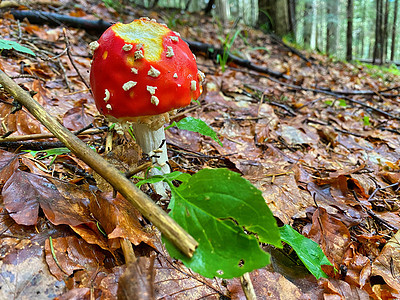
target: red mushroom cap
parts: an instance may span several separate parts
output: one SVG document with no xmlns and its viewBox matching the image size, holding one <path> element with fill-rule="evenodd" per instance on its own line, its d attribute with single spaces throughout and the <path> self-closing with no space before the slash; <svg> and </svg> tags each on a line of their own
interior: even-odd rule
<svg viewBox="0 0 400 300">
<path fill-rule="evenodd" d="M 204 75 L 198 71 L 195 59 L 187 44 L 180 38 L 179 34 L 172 31 L 166 26 L 143 17 L 128 24 L 117 23 L 106 30 L 98 41 L 91 44 L 94 55 L 90 75 L 90 81 L 92 90 L 97 108 L 103 115 L 110 116 L 119 119 L 128 120 L 137 117 L 158 115 L 179 108 L 187 106 L 192 99 L 197 99 L 200 95 L 202 90 L 201 83 Z"/>
</svg>

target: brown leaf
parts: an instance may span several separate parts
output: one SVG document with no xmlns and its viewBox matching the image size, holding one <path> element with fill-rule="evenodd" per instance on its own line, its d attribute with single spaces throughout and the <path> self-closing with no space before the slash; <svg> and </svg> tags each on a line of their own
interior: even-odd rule
<svg viewBox="0 0 400 300">
<path fill-rule="evenodd" d="M 154 261 L 154 257 L 152 258 L 140 257 L 134 262 L 128 265 L 125 271 L 120 278 L 118 288 L 118 300 L 149 300 L 154 299 L 154 276 L 153 271 Z"/>
<path fill-rule="evenodd" d="M 85 241 L 74 236 L 69 236 L 52 239 L 52 243 L 55 257 L 57 258 L 58 266 L 53 256 L 52 251 L 51 251 L 49 239 L 46 240 L 45 247 L 45 258 L 51 273 L 59 280 L 66 279 L 67 276 L 73 275 L 74 271 L 83 270 L 89 277 L 94 276 L 103 268 L 105 256 L 96 245 L 91 245 L 85 242 Z M 80 287 L 85 286 L 85 282 L 82 282 Z"/>
<path fill-rule="evenodd" d="M 81 106 L 77 106 L 72 108 L 65 113 L 63 117 L 63 125 L 67 128 L 72 131 L 81 129 L 87 126 L 92 123 L 94 119 L 93 117 L 88 115 L 85 111 L 85 106 L 82 104 Z"/>
<path fill-rule="evenodd" d="M 287 279 L 282 275 L 276 272 L 271 272 L 264 268 L 264 269 L 255 270 L 250 273 L 251 280 L 254 287 L 255 293 L 259 299 L 276 299 L 280 300 L 287 299 L 311 299 L 307 295 L 300 290 L 297 286 Z M 228 285 L 227 287 L 230 293 L 232 300 L 246 299 L 240 284 L 240 280 L 237 278 L 228 281 Z"/>
<path fill-rule="evenodd" d="M 42 247 L 37 244 L 33 244 L 28 240 L 20 240 L 16 248 L 4 257 L 0 262 L 0 287 L 0 299 L 52 299 L 56 296 L 61 294 L 65 289 L 65 283 L 57 280 L 51 275 L 43 258 L 43 252 Z"/>
<path fill-rule="evenodd" d="M 350 234 L 347 228 L 340 220 L 335 218 L 328 214 L 326 210 L 320 207 L 315 212 L 312 219 L 312 225 L 311 229 L 308 234 L 308 237 L 318 243 L 325 254 L 331 262 L 335 264 L 336 268 L 342 264 L 344 254 L 351 240 Z"/>
<path fill-rule="evenodd" d="M 340 280 L 333 279 L 329 279 L 322 278 L 320 281 L 325 290 L 324 299 L 337 299 L 343 300 L 347 299 L 362 300 L 370 300 L 368 293 L 354 286 L 349 285 L 347 282 Z"/>
<path fill-rule="evenodd" d="M 0 150 L 0 185 L 4 184 L 12 175 L 18 168 L 19 166 L 18 155 L 2 150 Z"/>
<path fill-rule="evenodd" d="M 42 208 L 47 218 L 55 225 L 62 224 L 66 224 L 74 226 L 93 221 L 88 217 L 89 213 L 87 208 L 87 204 L 93 196 L 91 192 L 84 190 L 79 187 L 53 178 L 49 178 L 17 170 L 4 186 L 2 193 L 4 200 L 4 204 L 11 217 L 19 224 L 26 225 L 32 225 L 36 224 L 39 210 L 39 206 Z"/>
<path fill-rule="evenodd" d="M 97 196 L 97 199 L 93 199 L 90 204 L 90 209 L 95 218 L 100 222 L 108 236 L 109 241 L 119 238 L 127 239 L 135 245 L 137 245 L 143 242 L 153 247 L 152 236 L 144 231 L 138 219 L 139 214 L 133 205 L 124 198 L 118 193 L 116 198 L 113 198 L 112 193 L 104 193 Z M 113 248 L 119 248 L 119 240 L 116 245 L 109 245 Z"/>
<path fill-rule="evenodd" d="M 287 224 L 291 223 L 293 217 L 303 215 L 305 218 L 305 209 L 314 204 L 312 197 L 303 197 L 300 193 L 295 179 L 295 175 L 291 168 L 291 164 L 281 160 L 279 156 L 277 157 L 271 157 L 261 162 L 252 162 L 246 159 L 238 160 L 232 159 L 238 169 L 242 172 L 244 177 L 254 184 L 261 191 L 264 198 L 269 207 L 275 216 L 279 218 L 283 222 Z"/>
<path fill-rule="evenodd" d="M 400 231 L 398 231 L 387 243 L 384 247 L 379 255 L 375 260 L 372 265 L 372 275 L 378 275 L 382 277 L 388 285 L 399 293 L 400 293 Z"/>
</svg>

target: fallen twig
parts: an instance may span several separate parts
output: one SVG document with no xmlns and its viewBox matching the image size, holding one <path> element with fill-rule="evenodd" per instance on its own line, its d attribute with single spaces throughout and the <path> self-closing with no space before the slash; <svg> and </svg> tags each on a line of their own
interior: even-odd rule
<svg viewBox="0 0 400 300">
<path fill-rule="evenodd" d="M 336 98 L 341 98 L 349 101 L 350 102 L 357 104 L 366 108 L 374 111 L 385 116 L 389 117 L 393 119 L 400 120 L 400 116 L 397 116 L 390 113 L 382 110 L 378 108 L 374 107 L 362 102 L 346 96 L 335 93 L 337 92 L 325 91 L 325 90 L 309 88 L 288 83 L 278 80 L 269 76 L 264 76 L 267 78 L 272 81 L 284 86 L 290 87 L 291 88 L 297 90 L 309 91 L 317 93 L 321 93 L 325 94 L 330 95 Z"/>
</svg>

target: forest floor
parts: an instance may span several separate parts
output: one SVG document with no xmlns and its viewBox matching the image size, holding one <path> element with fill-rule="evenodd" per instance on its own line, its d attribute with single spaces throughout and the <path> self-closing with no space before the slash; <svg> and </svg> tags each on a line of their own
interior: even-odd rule
<svg viewBox="0 0 400 300">
<path fill-rule="evenodd" d="M 324 55 L 291 49 L 272 37 L 245 26 L 220 25 L 210 17 L 164 10 L 147 11 L 141 8 L 125 8 L 121 14 L 99 3 L 82 0 L 61 4 L 56 1 L 50 6 L 36 4 L 29 8 L 96 20 L 128 22 L 144 15 L 167 24 L 188 40 L 211 44 L 220 49 L 227 36 L 241 30 L 231 49 L 232 53 L 257 65 L 285 75 L 281 76 L 268 75 L 230 62 L 225 67 L 203 52 L 196 52 L 198 66 L 206 75 L 205 89 L 199 101 L 182 110 L 174 121 L 189 115 L 202 119 L 219 134 L 223 147 L 211 139 L 192 132 L 172 128 L 166 131 L 170 163 L 174 170 L 192 173 L 204 168 L 224 167 L 240 173 L 260 190 L 279 224 L 290 224 L 302 234 L 318 243 L 337 271 L 327 267 L 325 271 L 330 277 L 316 280 L 288 250 L 269 249 L 273 264 L 250 273 L 255 290 L 261 299 L 400 299 L 399 187 L 400 177 L 400 77 L 387 70 L 335 60 Z M 154 292 L 155 299 L 244 299 L 239 280 L 206 279 L 192 272 L 166 254 L 156 230 L 137 213 L 126 215 L 118 208 L 129 204 L 120 196 L 113 200 L 112 193 L 95 194 L 96 186 L 105 186 L 89 167 L 66 150 L 47 157 L 34 152 L 62 146 L 54 137 L 31 140 L 33 134 L 49 132 L 24 109 L 13 112 L 12 99 L 4 90 L 0 90 L 1 135 L 13 131 L 9 138 L 0 140 L 0 182 L 3 188 L 0 221 L 0 299 L 116 299 L 118 286 L 129 285 L 129 276 L 136 278 L 137 289 Z M 72 132 L 93 124 L 92 134 L 80 135 L 85 142 L 104 152 L 107 122 L 98 113 L 90 92 L 83 81 L 89 82 L 90 57 L 87 44 L 99 38 L 99 33 L 69 26 L 38 24 L 15 20 L 8 8 L 2 8 L 0 36 L 30 48 L 36 56 L 8 50 L 1 51 L 0 68 L 27 90 L 36 92 L 34 98 Z M 127 159 L 125 147 L 129 138 L 115 136 L 117 147 L 107 156 L 124 168 L 141 163 L 140 150 L 136 149 Z M 119 238 L 129 239 L 134 245 L 136 255 L 145 257 L 136 265 L 139 271 L 123 275 L 126 267 L 118 243 Z M 97 229 L 95 220 L 115 220 L 105 230 L 114 234 L 107 239 Z M 22 201 L 27 194 L 34 195 L 28 203 Z"/>
</svg>

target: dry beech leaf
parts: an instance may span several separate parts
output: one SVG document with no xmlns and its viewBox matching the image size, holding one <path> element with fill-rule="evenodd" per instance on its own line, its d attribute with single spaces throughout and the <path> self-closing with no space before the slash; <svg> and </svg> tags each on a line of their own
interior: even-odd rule
<svg viewBox="0 0 400 300">
<path fill-rule="evenodd" d="M 98 220 L 103 227 L 111 243 L 109 244 L 111 248 L 119 248 L 119 242 L 117 238 L 127 239 L 135 245 L 137 245 L 143 242 L 153 247 L 153 240 L 151 235 L 143 231 L 143 229 L 138 219 L 139 214 L 132 204 L 124 198 L 118 193 L 116 198 L 113 198 L 112 193 L 104 193 L 97 196 L 97 199 L 93 199 L 90 204 L 90 209 L 95 218 Z"/>
<path fill-rule="evenodd" d="M 312 218 L 312 226 L 308 234 L 308 237 L 318 243 L 325 254 L 331 262 L 335 264 L 336 268 L 342 264 L 343 256 L 351 240 L 350 233 L 346 226 L 338 219 L 335 218 L 328 214 L 325 209 L 320 207 L 315 212 Z"/>
<path fill-rule="evenodd" d="M 82 189 L 78 186 L 61 181 L 53 178 L 41 176 L 17 170 L 10 178 L 5 185 L 2 192 L 5 207 L 12 217 L 18 224 L 27 225 L 35 225 L 38 217 L 39 207 L 40 206 L 48 219 L 55 225 L 64 224 L 75 226 L 93 221 L 89 217 L 89 212 L 87 206 L 91 198 L 94 198 L 93 194 L 89 191 Z"/>
<path fill-rule="evenodd" d="M 372 276 L 377 275 L 381 276 L 390 287 L 396 290 L 400 294 L 400 231 L 398 231 L 386 244 L 379 255 L 375 260 L 372 265 Z"/>
<path fill-rule="evenodd" d="M 72 130 L 72 131 L 81 129 L 87 126 L 93 122 L 94 118 L 86 113 L 85 111 L 85 107 L 82 103 L 80 106 L 77 106 L 72 108 L 65 113 L 63 117 L 63 124 L 67 129 Z"/>
<path fill-rule="evenodd" d="M 18 155 L 2 150 L 0 150 L 0 183 L 1 185 L 5 183 L 19 167 L 19 164 Z"/>
</svg>

